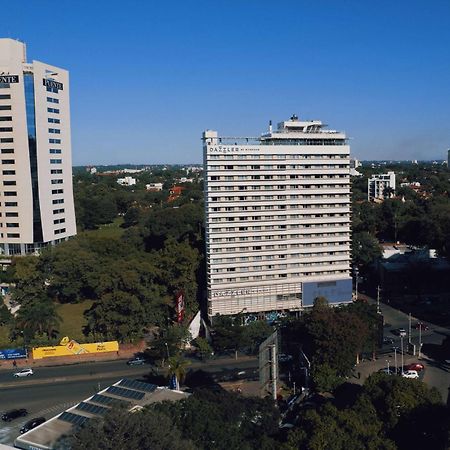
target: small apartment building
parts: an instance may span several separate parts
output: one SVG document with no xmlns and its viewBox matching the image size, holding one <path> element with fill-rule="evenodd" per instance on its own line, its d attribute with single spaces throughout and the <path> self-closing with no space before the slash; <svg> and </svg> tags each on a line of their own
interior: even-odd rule
<svg viewBox="0 0 450 450">
<path fill-rule="evenodd" d="M 135 178 L 128 176 L 127 177 L 119 178 L 117 179 L 117 183 L 123 186 L 131 186 L 136 185 L 137 181 Z"/>
<path fill-rule="evenodd" d="M 396 181 L 395 172 L 390 171 L 385 174 L 377 174 L 368 179 L 368 201 L 381 201 L 387 198 L 391 198 L 394 194 L 396 187 Z"/>
<path fill-rule="evenodd" d="M 56 244 L 76 234 L 76 229 L 72 182 L 69 73 L 64 69 L 37 61 L 27 62 L 25 44 L 12 39 L 0 39 L 0 197 L 0 254 L 13 255 L 32 253 L 49 244 Z"/>
<path fill-rule="evenodd" d="M 208 314 L 211 318 L 217 314 L 262 313 L 277 311 L 298 311 L 313 304 L 315 297 L 324 296 L 333 304 L 350 302 L 352 297 L 352 283 L 350 273 L 350 150 L 344 133 L 325 129 L 321 121 L 301 121 L 294 115 L 290 120 L 279 123 L 276 132 L 269 126 L 269 132 L 259 137 L 220 137 L 216 131 L 204 131 L 203 136 L 204 147 L 207 280 Z"/>
</svg>

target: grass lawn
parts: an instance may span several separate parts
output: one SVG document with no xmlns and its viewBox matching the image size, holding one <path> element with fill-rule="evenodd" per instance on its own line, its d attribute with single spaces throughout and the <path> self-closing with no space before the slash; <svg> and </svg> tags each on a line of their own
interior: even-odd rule
<svg viewBox="0 0 450 450">
<path fill-rule="evenodd" d="M 109 224 L 103 225 L 97 230 L 90 230 L 81 232 L 80 234 L 88 234 L 93 236 L 104 237 L 119 237 L 124 233 L 124 229 L 120 227 L 123 222 L 123 217 L 117 217 L 113 222 Z"/>
<path fill-rule="evenodd" d="M 86 322 L 86 321 L 83 315 L 84 311 L 88 309 L 92 305 L 92 301 L 87 300 L 78 304 L 67 304 L 59 305 L 57 308 L 58 313 L 62 319 L 59 329 L 59 336 L 62 337 L 66 336 L 79 342 L 84 342 L 86 338 L 83 334 L 82 329 Z"/>
</svg>

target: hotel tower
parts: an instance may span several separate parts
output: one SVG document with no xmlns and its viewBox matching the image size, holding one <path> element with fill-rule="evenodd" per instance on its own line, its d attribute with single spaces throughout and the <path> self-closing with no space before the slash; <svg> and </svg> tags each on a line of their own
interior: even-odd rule
<svg viewBox="0 0 450 450">
<path fill-rule="evenodd" d="M 275 131 L 269 125 L 269 131 L 259 137 L 219 137 L 216 131 L 205 131 L 203 135 L 204 149 L 208 315 L 212 317 L 218 314 L 259 313 L 299 311 L 312 305 L 316 297 L 325 296 L 331 304 L 350 302 L 352 298 L 350 239 L 350 150 L 344 133 L 326 129 L 321 121 L 301 121 L 294 115 L 290 120 L 279 123 Z"/>
<path fill-rule="evenodd" d="M 72 181 L 71 143 L 69 91 L 69 75 L 66 70 L 37 61 L 27 62 L 25 44 L 12 39 L 0 39 L 0 155 L 1 159 L 0 188 L 0 254 L 15 255 L 32 253 L 49 244 L 55 244 L 76 234 Z"/>
</svg>

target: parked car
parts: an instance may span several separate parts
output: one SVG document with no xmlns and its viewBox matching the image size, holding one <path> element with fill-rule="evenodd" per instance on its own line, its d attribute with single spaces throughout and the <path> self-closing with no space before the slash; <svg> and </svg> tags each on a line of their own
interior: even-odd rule
<svg viewBox="0 0 450 450">
<path fill-rule="evenodd" d="M 407 370 L 413 370 L 419 372 L 425 369 L 425 367 L 423 364 L 419 363 L 411 363 L 405 366 L 406 371 Z"/>
<path fill-rule="evenodd" d="M 419 322 L 415 324 L 415 329 L 423 331 L 428 331 L 429 329 L 429 327 L 425 324 L 421 322 Z"/>
<path fill-rule="evenodd" d="M 30 368 L 25 368 L 19 371 L 14 373 L 13 376 L 17 378 L 20 377 L 25 377 L 32 376 L 34 373 L 32 369 Z"/>
<path fill-rule="evenodd" d="M 45 422 L 47 420 L 43 417 L 37 417 L 39 418 L 34 418 L 25 423 L 21 428 L 20 431 L 21 434 L 25 433 L 33 429 L 39 425 Z"/>
<path fill-rule="evenodd" d="M 419 377 L 418 372 L 414 370 L 408 370 L 402 373 L 402 377 L 407 378 L 414 379 L 418 379 Z"/>
<path fill-rule="evenodd" d="M 389 367 L 390 368 L 385 367 L 387 368 L 383 368 L 378 371 L 380 373 L 384 373 L 390 375 L 395 375 L 395 368 Z"/>
<path fill-rule="evenodd" d="M 131 366 L 134 365 L 143 365 L 147 362 L 146 361 L 144 358 L 140 357 L 136 357 L 127 361 L 127 365 Z"/>
<path fill-rule="evenodd" d="M 28 411 L 26 409 L 22 408 L 23 409 L 15 409 L 5 412 L 1 417 L 3 421 L 8 422 L 9 422 L 17 418 L 26 416 L 28 415 Z"/>
</svg>

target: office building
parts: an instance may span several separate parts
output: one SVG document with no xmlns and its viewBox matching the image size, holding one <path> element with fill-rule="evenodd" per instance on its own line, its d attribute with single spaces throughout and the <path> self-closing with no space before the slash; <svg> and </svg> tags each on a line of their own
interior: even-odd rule
<svg viewBox="0 0 450 450">
<path fill-rule="evenodd" d="M 0 150 L 1 154 L 0 195 L 0 254 L 11 255 L 34 253 L 49 244 L 55 244 L 76 234 L 76 228 L 73 197 L 72 176 L 69 89 L 69 75 L 66 70 L 37 61 L 27 62 L 25 44 L 11 39 L 0 39 Z"/>
<path fill-rule="evenodd" d="M 219 137 L 216 131 L 203 132 L 204 150 L 208 313 L 211 318 L 217 314 L 258 313 L 301 310 L 312 305 L 316 297 L 324 296 L 333 304 L 351 301 L 352 287 L 350 272 L 350 152 L 345 133 L 325 129 L 321 121 L 301 121 L 294 115 L 290 120 L 281 122 L 275 132 L 269 126 L 269 132 L 256 138 Z"/>
<path fill-rule="evenodd" d="M 368 201 L 378 201 L 393 197 L 395 191 L 396 185 L 396 181 L 395 172 L 390 171 L 385 174 L 376 174 L 368 179 Z"/>
</svg>

